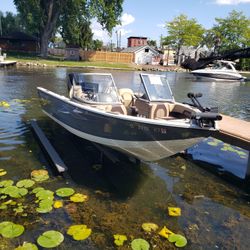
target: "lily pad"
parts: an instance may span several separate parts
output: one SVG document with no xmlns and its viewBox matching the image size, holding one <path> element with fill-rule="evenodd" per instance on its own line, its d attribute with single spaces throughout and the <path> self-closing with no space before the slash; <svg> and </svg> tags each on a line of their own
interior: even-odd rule
<svg viewBox="0 0 250 250">
<path fill-rule="evenodd" d="M 85 225 L 73 225 L 71 226 L 70 226 L 67 232 L 67 234 L 72 236 L 74 238 L 72 239 L 79 240 L 83 240 L 89 237 L 92 231 L 91 229 L 87 228 L 87 226 Z"/>
<path fill-rule="evenodd" d="M 78 193 L 76 193 L 70 197 L 70 200 L 73 202 L 84 202 L 89 198 L 87 197 L 89 196 Z"/>
<path fill-rule="evenodd" d="M 176 247 L 183 247 L 187 245 L 187 239 L 183 236 L 179 234 L 173 234 L 168 237 L 169 242 L 173 243 L 174 242 Z"/>
<path fill-rule="evenodd" d="M 37 242 L 41 247 L 48 248 L 53 248 L 58 246 L 63 242 L 64 238 L 63 234 L 57 231 L 52 230 L 44 232 L 42 235 L 41 235 L 38 237 Z"/>
<path fill-rule="evenodd" d="M 75 189 L 69 188 L 61 188 L 56 190 L 56 195 L 62 197 L 67 197 L 73 195 L 75 191 L 73 190 Z"/>
<path fill-rule="evenodd" d="M 170 216 L 180 216 L 181 214 L 181 208 L 175 207 L 168 207 L 168 212 Z"/>
<path fill-rule="evenodd" d="M 134 239 L 131 243 L 131 246 L 133 250 L 149 250 L 150 246 L 148 242 L 146 240 L 139 238 L 138 239 Z"/>
<path fill-rule="evenodd" d="M 33 193 L 35 194 L 39 192 L 40 191 L 44 190 L 44 188 L 42 187 L 37 187 L 33 189 L 32 192 Z"/>
<path fill-rule="evenodd" d="M 123 246 L 125 240 L 126 242 L 127 238 L 125 235 L 121 235 L 117 234 L 112 236 L 114 236 L 114 241 L 115 245 L 119 246 Z"/>
<path fill-rule="evenodd" d="M 53 192 L 49 190 L 41 190 L 36 193 L 36 197 L 40 200 L 45 200 L 43 199 L 52 200 L 54 199 L 54 192 Z"/>
<path fill-rule="evenodd" d="M 24 242 L 22 246 L 19 246 L 14 249 L 15 250 L 38 250 L 38 248 L 35 244 L 27 242 Z"/>
<path fill-rule="evenodd" d="M 147 232 L 152 232 L 157 230 L 158 229 L 158 225 L 157 225 L 153 223 L 143 223 L 142 225 L 142 229 Z"/>
<path fill-rule="evenodd" d="M 24 227 L 21 225 L 10 222 L 9 223 L 8 221 L 3 224 L 1 222 L 0 227 L 1 228 L 0 233 L 1 233 L 3 237 L 8 238 L 12 238 L 20 236 L 24 231 Z"/>
<path fill-rule="evenodd" d="M 7 171 L 3 170 L 5 169 L 0 169 L 0 176 L 3 176 L 7 174 Z"/>
<path fill-rule="evenodd" d="M 20 188 L 21 187 L 27 188 L 32 187 L 35 183 L 33 180 L 29 179 L 25 179 L 18 181 L 16 184 L 16 186 Z"/>
<path fill-rule="evenodd" d="M 163 237 L 168 239 L 169 236 L 173 234 L 174 234 L 174 233 L 164 226 L 158 234 L 162 236 Z"/>
<path fill-rule="evenodd" d="M 25 188 L 19 188 L 15 186 L 8 186 L 4 188 L 1 192 L 2 194 L 6 194 L 13 198 L 21 198 L 21 197 L 26 195 L 28 192 L 29 191 Z"/>
<path fill-rule="evenodd" d="M 0 187 L 5 187 L 12 186 L 14 182 L 13 180 L 5 180 L 0 182 Z"/>
<path fill-rule="evenodd" d="M 42 182 L 49 179 L 48 171 L 43 169 L 39 169 L 41 170 L 33 170 L 31 173 L 31 179 L 37 182 Z"/>
</svg>

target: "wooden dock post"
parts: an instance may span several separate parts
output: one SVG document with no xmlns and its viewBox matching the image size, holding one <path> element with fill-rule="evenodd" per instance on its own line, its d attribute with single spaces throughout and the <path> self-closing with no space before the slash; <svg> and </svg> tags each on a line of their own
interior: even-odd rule
<svg viewBox="0 0 250 250">
<path fill-rule="evenodd" d="M 31 125 L 34 131 L 37 136 L 43 147 L 46 151 L 48 155 L 52 161 L 54 165 L 57 169 L 59 173 L 64 173 L 67 169 L 66 165 L 64 163 L 56 151 L 47 138 L 43 132 L 40 128 L 35 120 L 31 120 Z"/>
</svg>

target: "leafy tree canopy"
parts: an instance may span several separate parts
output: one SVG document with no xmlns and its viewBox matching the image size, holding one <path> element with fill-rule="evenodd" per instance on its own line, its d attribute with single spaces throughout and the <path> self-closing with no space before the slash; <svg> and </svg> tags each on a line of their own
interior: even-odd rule
<svg viewBox="0 0 250 250">
<path fill-rule="evenodd" d="M 119 25 L 119 18 L 122 12 L 122 8 L 123 0 L 46 0 L 13 0 L 21 17 L 29 31 L 40 36 L 41 50 L 41 55 L 46 58 L 47 54 L 47 48 L 49 40 L 53 37 L 59 27 L 61 28 L 62 36 L 67 37 L 69 43 L 72 41 L 76 41 L 81 46 L 86 47 L 89 42 L 92 38 L 92 34 L 89 27 L 90 19 L 96 17 L 97 21 L 101 24 L 104 29 L 111 33 L 114 26 Z"/>
<path fill-rule="evenodd" d="M 171 44 L 176 47 L 179 52 L 180 47 L 184 45 L 185 46 L 197 46 L 201 42 L 204 31 L 205 31 L 203 27 L 200 24 L 199 25 L 195 19 L 188 19 L 187 15 L 182 14 L 176 17 L 175 17 L 173 21 L 169 22 L 166 23 L 166 27 L 169 35 L 168 36 L 164 38 L 164 44 Z"/>
<path fill-rule="evenodd" d="M 250 19 L 245 16 L 242 12 L 238 12 L 234 10 L 228 14 L 230 15 L 224 19 L 222 18 L 217 18 L 215 19 L 217 23 L 214 26 L 211 30 L 212 33 L 219 38 L 220 42 L 219 47 L 220 47 L 220 51 L 231 50 L 241 48 L 249 47 L 250 45 Z"/>
</svg>

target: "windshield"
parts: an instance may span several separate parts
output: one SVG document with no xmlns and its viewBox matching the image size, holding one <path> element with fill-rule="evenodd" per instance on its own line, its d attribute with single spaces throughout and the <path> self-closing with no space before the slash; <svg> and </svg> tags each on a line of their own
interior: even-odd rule
<svg viewBox="0 0 250 250">
<path fill-rule="evenodd" d="M 141 74 L 142 82 L 143 83 L 146 94 L 146 95 L 150 101 L 169 101 L 174 102 L 174 98 L 170 88 L 166 77 L 162 75 L 157 75 Z"/>
<path fill-rule="evenodd" d="M 77 85 L 81 85 L 83 92 L 90 94 L 92 95 L 91 101 L 94 102 L 112 103 L 116 103 L 120 102 L 119 98 L 114 81 L 111 75 L 112 74 L 76 74 L 75 76 L 75 80 L 77 84 Z"/>
</svg>

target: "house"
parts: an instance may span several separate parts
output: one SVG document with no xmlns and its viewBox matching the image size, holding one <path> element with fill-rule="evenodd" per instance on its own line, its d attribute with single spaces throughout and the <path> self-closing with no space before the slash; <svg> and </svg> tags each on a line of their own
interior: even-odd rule
<svg viewBox="0 0 250 250">
<path fill-rule="evenodd" d="M 0 36 L 0 46 L 2 50 L 6 52 L 7 51 L 23 52 L 34 53 L 39 53 L 40 51 L 39 43 L 39 39 L 22 32 L 13 32 L 9 34 L 4 36 Z"/>
<path fill-rule="evenodd" d="M 128 47 L 120 52 L 133 53 L 133 62 L 137 64 L 159 64 L 160 60 L 160 53 L 148 45 L 144 45 L 146 46 Z"/>
<path fill-rule="evenodd" d="M 147 45 L 147 37 L 140 37 L 130 36 L 132 37 L 128 37 L 128 46 L 126 47 L 134 47 L 143 46 Z"/>
<path fill-rule="evenodd" d="M 164 45 L 162 50 L 163 52 L 162 61 L 162 65 L 166 66 L 175 65 L 175 53 L 176 53 L 174 49 L 169 46 Z"/>
</svg>

